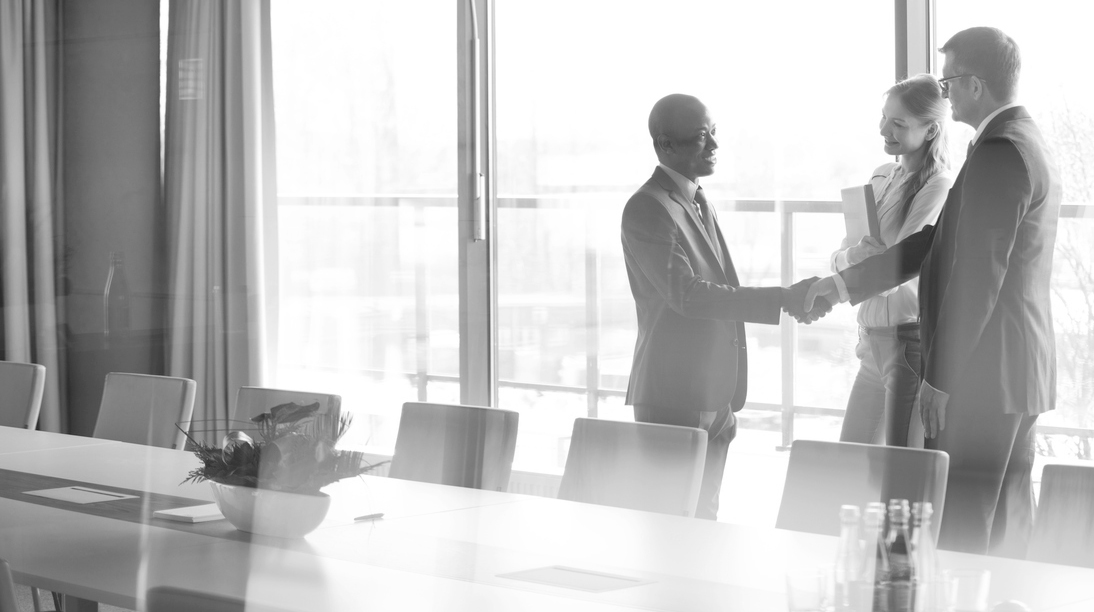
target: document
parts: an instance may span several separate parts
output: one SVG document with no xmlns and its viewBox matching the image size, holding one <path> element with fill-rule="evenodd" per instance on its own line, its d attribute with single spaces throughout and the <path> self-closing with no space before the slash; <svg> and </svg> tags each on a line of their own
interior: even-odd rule
<svg viewBox="0 0 1094 612">
<path fill-rule="evenodd" d="M 871 185 L 864 185 L 846 188 L 841 191 L 846 232 L 848 246 L 857 244 L 864 236 L 869 235 L 880 241 L 881 233 L 877 213 L 877 208 Z"/>
<path fill-rule="evenodd" d="M 182 522 L 191 523 L 196 523 L 217 520 L 224 518 L 217 505 L 215 504 L 209 504 L 164 510 L 158 510 L 153 513 L 153 517 Z"/>
</svg>

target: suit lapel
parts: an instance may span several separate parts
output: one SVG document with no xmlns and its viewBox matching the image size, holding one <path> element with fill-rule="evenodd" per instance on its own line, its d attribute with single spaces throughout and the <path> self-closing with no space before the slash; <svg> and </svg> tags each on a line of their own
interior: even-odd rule
<svg viewBox="0 0 1094 612">
<path fill-rule="evenodd" d="M 709 235 L 692 202 L 687 199 L 685 195 L 680 192 L 677 184 L 659 166 L 655 171 L 653 178 L 659 186 L 667 191 L 671 200 L 678 205 L 682 207 L 689 218 L 693 226 L 703 238 L 710 254 L 726 274 L 728 280 L 729 274 L 725 271 L 733 267 L 726 265 L 729 261 L 727 252 L 723 249 L 719 249 Z M 713 217 L 713 207 L 708 206 L 708 210 L 712 211 L 712 223 L 718 235 L 718 244 L 724 244 L 719 231 Z"/>
</svg>

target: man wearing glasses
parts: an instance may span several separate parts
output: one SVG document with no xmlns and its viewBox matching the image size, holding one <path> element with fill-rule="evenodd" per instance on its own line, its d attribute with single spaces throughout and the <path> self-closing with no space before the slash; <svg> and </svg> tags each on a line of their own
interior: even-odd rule
<svg viewBox="0 0 1094 612">
<path fill-rule="evenodd" d="M 953 118 L 976 128 L 967 157 L 934 227 L 928 226 L 882 254 L 818 282 L 810 289 L 805 306 L 810 308 L 813 296 L 856 303 L 919 274 L 923 366 L 918 403 L 927 439 L 925 446 L 945 451 L 951 456 L 939 545 L 950 550 L 1024 557 L 1032 527 L 1033 502 L 1031 480 L 1036 416 L 1055 407 L 1056 363 L 1049 288 L 1061 193 L 1059 177 L 1040 132 L 1027 111 L 1016 103 L 1020 58 L 1017 43 L 996 28 L 977 27 L 958 32 L 940 50 L 945 56 L 941 87 L 951 103 Z"/>
</svg>

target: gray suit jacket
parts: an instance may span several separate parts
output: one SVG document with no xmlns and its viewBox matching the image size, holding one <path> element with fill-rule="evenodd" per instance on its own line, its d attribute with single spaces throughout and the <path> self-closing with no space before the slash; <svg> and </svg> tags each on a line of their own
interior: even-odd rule
<svg viewBox="0 0 1094 612">
<path fill-rule="evenodd" d="M 988 412 L 1036 414 L 1055 408 L 1056 384 L 1055 340 L 1050 305 L 1050 278 L 1061 196 L 1060 180 L 1037 127 L 1024 107 L 1014 107 L 995 116 L 972 148 L 946 200 L 936 226 L 928 226 L 882 254 L 841 272 L 854 303 L 920 273 L 920 311 L 924 379 L 933 387 L 950 394 L 950 405 L 970 405 Z"/>
<path fill-rule="evenodd" d="M 735 412 L 744 405 L 747 388 L 747 356 L 743 322 L 779 323 L 781 288 L 741 288 L 728 251 L 715 218 L 716 243 L 709 239 L 693 206 L 661 168 L 628 200 L 622 216 L 622 244 L 631 291 L 636 303 L 638 332 L 626 401 L 628 405 L 647 405 L 684 411 L 719 411 L 730 405 Z"/>
</svg>

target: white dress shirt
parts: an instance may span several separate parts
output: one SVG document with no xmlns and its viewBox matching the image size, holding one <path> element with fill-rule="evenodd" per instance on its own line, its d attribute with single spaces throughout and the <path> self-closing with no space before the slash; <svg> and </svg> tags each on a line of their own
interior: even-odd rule
<svg viewBox="0 0 1094 612">
<path fill-rule="evenodd" d="M 659 167 L 674 181 L 686 197 L 688 201 L 694 203 L 695 195 L 699 185 L 678 172 L 659 162 Z"/>
<path fill-rule="evenodd" d="M 877 204 L 881 240 L 886 246 L 890 246 L 921 230 L 926 225 L 934 223 L 953 183 L 955 177 L 948 171 L 940 172 L 931 177 L 916 194 L 902 223 L 900 219 L 899 210 L 904 201 L 903 186 L 909 175 L 900 164 L 891 162 L 883 165 L 875 170 L 870 181 Z M 914 278 L 890 290 L 866 300 L 860 304 L 857 317 L 859 325 L 870 328 L 895 326 L 918 321 L 918 278 Z M 841 249 L 832 254 L 832 272 L 838 272 L 850 267 L 847 256 L 848 248 L 852 246 L 845 238 Z"/>
</svg>

